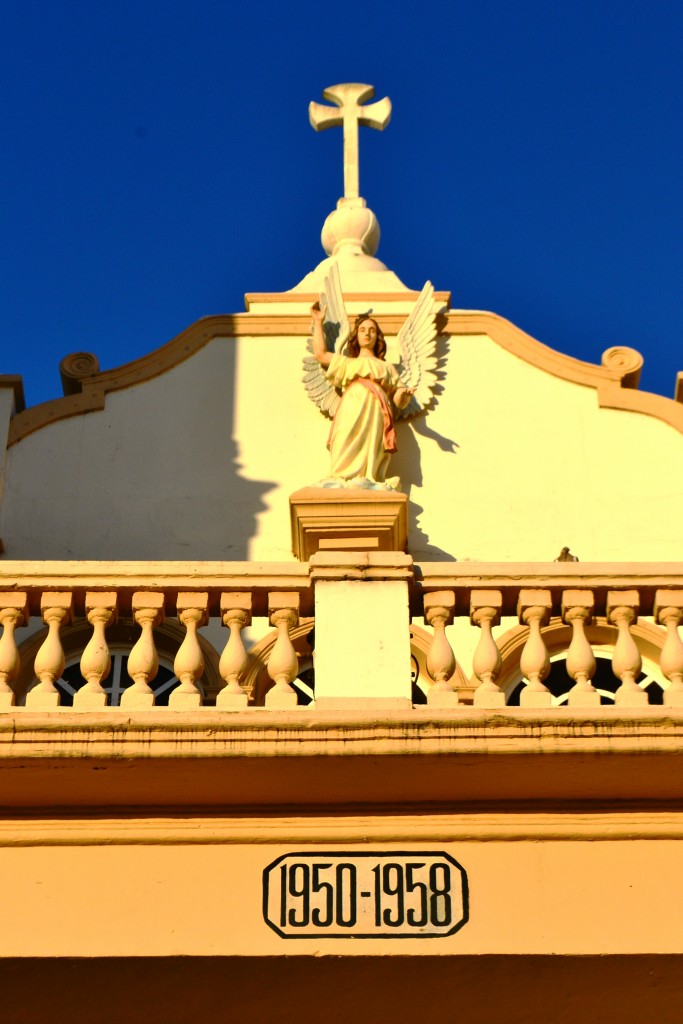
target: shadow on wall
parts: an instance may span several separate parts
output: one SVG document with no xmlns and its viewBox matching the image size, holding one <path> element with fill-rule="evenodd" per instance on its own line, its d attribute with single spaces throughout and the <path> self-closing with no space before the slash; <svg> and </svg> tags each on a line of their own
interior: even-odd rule
<svg viewBox="0 0 683 1024">
<path fill-rule="evenodd" d="M 430 428 L 424 415 L 407 422 L 399 423 L 397 432 L 398 442 L 398 451 L 392 458 L 391 473 L 400 476 L 402 489 L 410 497 L 412 489 L 423 485 L 423 478 L 419 446 L 415 434 L 417 433 L 437 444 L 442 451 L 451 455 L 456 455 L 459 447 L 458 443 L 446 437 Z M 424 512 L 424 508 L 412 500 L 408 502 L 408 551 L 417 558 L 422 557 L 445 561 L 456 561 L 455 555 L 432 543 L 428 535 L 422 528 L 419 522 L 420 515 Z M 455 479 L 455 461 L 448 460 L 448 472 Z M 457 507 L 454 493 L 453 510 Z"/>
<path fill-rule="evenodd" d="M 106 394 L 105 408 L 47 424 L 10 448 L 2 513 L 2 533 L 6 558 L 137 560 L 247 560 L 251 540 L 258 532 L 258 517 L 266 508 L 265 495 L 277 486 L 276 481 L 246 479 L 236 433 L 236 340 L 216 337 L 209 344 L 159 374 Z M 241 395 L 242 401 L 257 401 L 257 394 Z"/>
<path fill-rule="evenodd" d="M 415 433 L 438 446 L 445 455 L 456 455 L 459 448 L 458 442 L 435 431 L 429 424 L 429 411 L 409 420 L 400 420 L 397 425 L 398 452 L 392 457 L 390 472 L 400 477 L 402 490 L 410 497 L 413 487 L 423 487 L 423 478 L 420 449 Z M 415 556 L 447 561 L 455 561 L 455 556 L 432 543 L 418 521 L 425 509 L 411 500 L 408 506 L 408 551 Z M 446 386 L 446 364 L 450 346 L 448 337 L 442 333 L 437 339 L 436 354 L 437 358 L 436 373 L 437 380 L 433 390 L 434 400 L 431 408 L 438 404 L 440 396 Z M 447 460 L 447 474 L 451 474 L 451 460 Z"/>
<path fill-rule="evenodd" d="M 258 515 L 267 509 L 264 497 L 277 486 L 276 481 L 247 479 L 241 462 L 239 440 L 235 435 L 237 396 L 235 392 L 237 341 L 232 339 L 217 339 L 194 358 L 206 353 L 208 363 L 197 385 L 192 401 L 199 404 L 187 411 L 195 421 L 192 425 L 193 438 L 191 446 L 183 436 L 185 425 L 178 410 L 169 410 L 169 420 L 166 426 L 171 436 L 176 439 L 174 463 L 167 483 L 168 533 L 151 544 L 152 558 L 185 558 L 201 560 L 248 560 L 251 541 L 257 533 Z M 241 396 L 245 402 L 255 398 L 251 396 Z"/>
</svg>

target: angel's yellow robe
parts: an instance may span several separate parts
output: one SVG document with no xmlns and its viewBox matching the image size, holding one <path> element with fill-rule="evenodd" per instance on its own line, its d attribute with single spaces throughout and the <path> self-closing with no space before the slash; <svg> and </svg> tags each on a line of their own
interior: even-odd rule
<svg viewBox="0 0 683 1024">
<path fill-rule="evenodd" d="M 396 451 L 396 445 L 391 397 L 399 384 L 398 372 L 393 366 L 373 356 L 361 353 L 357 358 L 334 354 L 325 375 L 333 386 L 341 389 L 343 394 L 332 424 L 328 443 L 331 459 L 331 476 L 344 480 L 368 480 L 374 482 L 385 482 L 390 453 Z"/>
</svg>

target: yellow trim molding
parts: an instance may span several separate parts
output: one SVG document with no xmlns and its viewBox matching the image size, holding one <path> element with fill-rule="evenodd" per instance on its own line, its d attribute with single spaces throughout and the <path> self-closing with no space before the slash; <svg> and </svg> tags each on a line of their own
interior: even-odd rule
<svg viewBox="0 0 683 1024">
<path fill-rule="evenodd" d="M 310 317 L 306 315 L 240 313 L 202 318 L 166 344 L 138 359 L 111 370 L 100 372 L 81 378 L 81 392 L 39 404 L 16 414 L 10 424 L 8 446 L 15 444 L 33 432 L 61 419 L 104 408 L 106 394 L 154 378 L 178 365 L 216 338 L 256 337 L 273 336 L 306 337 L 310 329 Z M 487 312 L 454 311 L 443 317 L 443 333 L 455 337 L 462 335 L 487 335 L 498 345 L 530 364 L 563 379 L 596 389 L 600 407 L 642 413 L 659 419 L 683 433 L 683 406 L 681 402 L 645 392 L 634 391 L 642 359 L 634 350 L 621 347 L 607 350 L 603 357 L 603 366 L 598 366 L 560 353 L 538 341 L 498 315 Z M 382 315 L 382 324 L 387 336 L 396 335 L 406 318 L 405 314 Z"/>
</svg>

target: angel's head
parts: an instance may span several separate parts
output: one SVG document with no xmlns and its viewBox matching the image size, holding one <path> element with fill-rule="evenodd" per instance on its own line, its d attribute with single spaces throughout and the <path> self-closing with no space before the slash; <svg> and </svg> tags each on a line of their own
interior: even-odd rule
<svg viewBox="0 0 683 1024">
<path fill-rule="evenodd" d="M 383 332 L 375 320 L 367 316 L 361 316 L 357 320 L 348 340 L 347 345 L 349 355 L 353 358 L 358 357 L 362 351 L 369 352 L 381 360 L 385 359 L 387 348 Z"/>
</svg>

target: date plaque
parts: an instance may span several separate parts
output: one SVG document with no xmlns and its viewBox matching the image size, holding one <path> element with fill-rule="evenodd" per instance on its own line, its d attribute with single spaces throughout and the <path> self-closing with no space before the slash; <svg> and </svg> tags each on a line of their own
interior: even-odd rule
<svg viewBox="0 0 683 1024">
<path fill-rule="evenodd" d="M 439 938 L 456 933 L 468 921 L 468 884 L 465 869 L 447 853 L 437 851 L 345 852 L 315 852 L 307 851 L 284 854 L 265 868 L 263 875 L 263 912 L 266 923 L 283 939 L 356 938 Z"/>
</svg>

